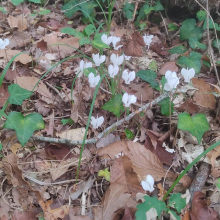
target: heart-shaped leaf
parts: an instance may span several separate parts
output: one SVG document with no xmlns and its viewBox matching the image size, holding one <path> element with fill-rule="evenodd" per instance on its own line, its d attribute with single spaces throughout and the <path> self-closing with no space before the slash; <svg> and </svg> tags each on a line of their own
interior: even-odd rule
<svg viewBox="0 0 220 220">
<path fill-rule="evenodd" d="M 182 54 L 186 52 L 187 51 L 186 47 L 179 45 L 181 46 L 177 46 L 167 51 L 170 53 L 173 54 L 177 53 L 175 54 Z"/>
<path fill-rule="evenodd" d="M 38 113 L 32 113 L 28 115 L 24 116 L 21 113 L 17 112 L 14 111 L 9 113 L 6 121 L 4 125 L 4 128 L 11 129 L 15 131 L 18 139 L 22 146 L 24 146 L 30 138 L 34 132 L 34 131 L 42 129 L 44 129 L 45 126 L 44 123 L 42 116 Z"/>
<path fill-rule="evenodd" d="M 192 49 L 194 49 L 198 48 L 204 50 L 208 47 L 206 45 L 201 43 L 195 38 L 189 38 L 189 44 Z"/>
<path fill-rule="evenodd" d="M 124 111 L 124 107 L 122 103 L 122 96 L 121 94 L 117 94 L 117 95 L 102 106 L 102 109 L 109 111 L 113 113 L 118 117 L 120 117 L 121 113 L 122 112 Z"/>
<path fill-rule="evenodd" d="M 196 73 L 198 74 L 200 73 L 201 65 L 201 59 L 202 55 L 199 53 L 195 52 L 191 52 L 189 56 L 190 57 L 186 57 L 184 56 L 180 57 L 177 63 L 178 64 L 183 67 L 188 67 L 189 69 L 194 68 Z"/>
<path fill-rule="evenodd" d="M 88 36 L 89 36 L 95 32 L 95 26 L 91 24 L 87 26 L 86 27 L 84 30 L 85 34 Z"/>
<path fill-rule="evenodd" d="M 161 106 L 161 114 L 164 115 L 169 116 L 170 114 L 170 98 L 166 98 L 162 100 L 157 104 L 160 106 Z M 173 114 L 174 110 L 174 104 L 171 100 L 171 115 Z"/>
<path fill-rule="evenodd" d="M 33 93 L 27 90 L 22 88 L 17 84 L 13 84 L 8 87 L 8 91 L 10 95 L 8 99 L 9 103 L 12 104 L 18 105 L 22 105 L 23 101 L 24 100 L 30 97 Z"/>
<path fill-rule="evenodd" d="M 66 28 L 63 28 L 59 31 L 62 33 L 68 34 L 81 39 L 81 38 L 85 38 L 84 37 L 83 33 L 80 32 L 74 29 L 69 27 L 64 27 Z"/>
<path fill-rule="evenodd" d="M 153 72 L 155 71 L 149 70 L 141 70 L 137 72 L 136 75 L 137 76 L 142 79 L 142 80 L 147 82 L 150 83 L 151 87 L 154 88 L 158 87 L 159 84 L 155 80 L 157 76 L 157 73 Z"/>
<path fill-rule="evenodd" d="M 186 198 L 182 198 L 182 194 L 180 193 L 173 193 L 172 195 L 171 193 L 171 197 L 170 195 L 168 206 L 173 207 L 174 205 L 174 207 L 177 211 L 178 212 L 180 213 L 182 209 L 186 206 Z"/>
<path fill-rule="evenodd" d="M 16 6 L 25 1 L 23 0 L 11 0 L 12 3 Z"/>
<path fill-rule="evenodd" d="M 185 130 L 185 131 L 189 131 L 191 134 L 197 138 L 199 144 L 201 143 L 202 137 L 205 132 L 209 130 L 209 124 L 207 120 L 205 115 L 201 113 L 202 114 L 197 114 L 192 117 L 187 113 L 182 113 L 178 115 L 179 120 L 177 125 L 178 129 Z"/>
<path fill-rule="evenodd" d="M 182 27 L 180 29 L 180 39 L 181 41 L 186 40 L 193 37 L 194 38 L 198 39 L 196 40 L 201 40 L 203 32 L 202 28 L 201 27 L 197 27 L 195 26 L 196 24 L 196 20 L 194 19 L 189 19 L 185 20 L 182 24 Z"/>
</svg>

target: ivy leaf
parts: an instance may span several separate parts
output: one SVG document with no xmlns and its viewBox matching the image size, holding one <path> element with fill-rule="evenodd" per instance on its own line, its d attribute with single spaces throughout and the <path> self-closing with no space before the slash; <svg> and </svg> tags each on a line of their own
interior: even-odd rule
<svg viewBox="0 0 220 220">
<path fill-rule="evenodd" d="M 147 82 L 150 83 L 151 87 L 154 88 L 158 87 L 159 83 L 155 81 L 156 77 L 157 77 L 157 73 L 151 70 L 141 70 L 137 72 L 136 75 L 137 76 L 142 79 L 142 80 Z"/>
<path fill-rule="evenodd" d="M 154 9 L 155 11 L 159 11 L 164 10 L 164 8 L 162 4 L 161 5 L 160 0 L 157 0 L 155 6 L 154 4 Z"/>
<path fill-rule="evenodd" d="M 216 186 L 220 189 L 220 178 L 218 178 L 216 182 Z"/>
<path fill-rule="evenodd" d="M 71 125 L 75 122 L 70 118 L 66 119 L 62 119 L 61 121 L 63 125 L 69 124 L 70 125 Z"/>
<path fill-rule="evenodd" d="M 201 27 L 197 27 L 195 26 L 196 24 L 196 20 L 194 19 L 189 19 L 185 20 L 182 24 L 182 27 L 180 29 L 180 39 L 181 41 L 186 40 L 190 38 L 196 38 L 197 40 L 201 40 L 203 32 L 202 28 Z"/>
<path fill-rule="evenodd" d="M 104 169 L 106 170 L 99 170 L 98 175 L 99 176 L 103 177 L 108 181 L 110 181 L 110 171 L 109 173 L 108 168 Z"/>
<path fill-rule="evenodd" d="M 112 112 L 114 114 L 118 117 L 120 117 L 122 111 L 123 113 L 124 111 L 125 110 L 123 105 L 122 102 L 122 95 L 120 94 L 118 94 L 115 96 L 110 100 L 102 106 L 102 109 Z"/>
<path fill-rule="evenodd" d="M 31 2 L 40 4 L 41 2 L 41 0 L 28 0 Z"/>
<path fill-rule="evenodd" d="M 27 90 L 22 88 L 17 84 L 13 84 L 8 87 L 8 91 L 10 95 L 8 99 L 9 103 L 12 104 L 18 105 L 22 105 L 23 101 L 31 96 L 33 93 Z"/>
<path fill-rule="evenodd" d="M 67 4 L 63 5 L 64 6 L 60 9 L 65 12 L 66 17 L 71 18 L 73 14 L 75 14 L 78 10 L 82 9 L 81 8 L 79 4 L 79 0 L 70 0 Z"/>
<path fill-rule="evenodd" d="M 134 133 L 133 135 L 132 131 L 128 130 L 130 129 L 125 128 L 125 133 L 126 137 L 130 140 L 134 137 Z"/>
<path fill-rule="evenodd" d="M 202 21 L 206 19 L 207 15 L 206 11 L 202 10 L 201 10 L 199 11 L 198 11 L 196 15 L 199 21 Z"/>
<path fill-rule="evenodd" d="M 166 210 L 166 206 L 164 202 L 159 200 L 155 197 L 144 196 L 145 201 L 142 203 L 137 205 L 137 210 L 135 214 L 136 220 L 148 220 L 147 215 L 149 211 L 151 211 L 155 213 L 155 220 L 157 216 L 160 217 L 162 211 L 165 210 Z M 152 210 L 153 209 L 155 210 Z"/>
<path fill-rule="evenodd" d="M 79 40 L 79 41 L 80 46 L 84 46 L 82 45 L 89 44 L 90 43 L 90 39 L 88 38 L 83 38 Z"/>
<path fill-rule="evenodd" d="M 6 121 L 4 125 L 4 128 L 11 129 L 15 131 L 18 139 L 22 146 L 24 146 L 31 137 L 34 132 L 34 131 L 42 129 L 44 129 L 45 126 L 44 123 L 42 116 L 38 113 L 32 113 L 28 115 L 24 116 L 19 112 L 15 112 L 15 111 L 9 113 Z"/>
<path fill-rule="evenodd" d="M 199 144 L 201 143 L 202 137 L 205 132 L 209 130 L 209 124 L 207 120 L 205 115 L 203 114 L 197 114 L 192 117 L 187 113 L 180 113 L 178 116 L 179 120 L 177 125 L 178 129 L 189 131 L 191 134 L 197 138 Z"/>
<path fill-rule="evenodd" d="M 187 48 L 183 46 L 180 45 L 180 46 L 175 47 L 167 51 L 170 52 L 168 53 L 175 54 L 175 53 L 178 54 L 182 54 L 186 52 L 187 50 Z"/>
<path fill-rule="evenodd" d="M 123 8 L 123 12 L 124 12 L 127 19 L 132 19 L 133 17 L 134 9 L 135 7 L 133 3 L 126 3 L 124 7 Z"/>
<path fill-rule="evenodd" d="M 23 0 L 11 0 L 12 3 L 16 6 L 22 3 L 23 2 L 25 1 Z"/>
<path fill-rule="evenodd" d="M 170 98 L 168 98 L 170 97 L 166 98 L 162 100 L 157 104 L 160 106 L 161 106 L 161 114 L 167 116 L 171 115 L 170 114 Z M 174 110 L 174 104 L 171 100 L 171 114 L 173 114 Z"/>
<path fill-rule="evenodd" d="M 0 11 L 3 13 L 7 13 L 7 11 L 3 8 L 5 7 L 0 7 Z"/>
<path fill-rule="evenodd" d="M 84 30 L 87 36 L 89 36 L 95 32 L 95 28 L 94 25 L 91 24 L 87 26 L 86 27 Z"/>
<path fill-rule="evenodd" d="M 171 194 L 171 195 L 168 202 L 168 206 L 173 207 L 177 210 L 178 213 L 180 213 L 182 209 L 186 206 L 186 198 L 182 198 L 181 196 L 183 195 L 180 193 L 175 193 Z"/>
<path fill-rule="evenodd" d="M 194 49 L 198 48 L 203 50 L 207 49 L 207 46 L 206 45 L 201 43 L 195 38 L 189 38 L 189 44 L 192 49 Z"/>
<path fill-rule="evenodd" d="M 178 28 L 178 26 L 173 23 L 170 23 L 168 26 L 169 30 L 168 28 L 168 31 L 176 31 Z"/>
<path fill-rule="evenodd" d="M 219 49 L 220 51 L 220 39 L 218 39 L 218 43 L 217 44 L 217 39 L 215 39 L 212 44 L 213 46 L 214 47 Z"/>
<path fill-rule="evenodd" d="M 154 10 L 154 7 L 147 5 L 146 5 L 144 9 L 145 16 L 146 15 L 147 15 L 152 11 Z"/>
<path fill-rule="evenodd" d="M 189 57 L 187 57 L 183 56 L 179 58 L 177 64 L 178 64 L 183 67 L 194 68 L 196 73 L 198 74 L 200 73 L 201 65 L 201 59 L 202 55 L 199 53 L 193 51 L 193 52 L 190 53 Z"/>
<path fill-rule="evenodd" d="M 62 33 L 68 34 L 81 39 L 81 38 L 85 38 L 84 37 L 83 33 L 80 32 L 74 29 L 69 27 L 64 27 L 66 28 L 63 28 L 59 31 Z"/>
</svg>

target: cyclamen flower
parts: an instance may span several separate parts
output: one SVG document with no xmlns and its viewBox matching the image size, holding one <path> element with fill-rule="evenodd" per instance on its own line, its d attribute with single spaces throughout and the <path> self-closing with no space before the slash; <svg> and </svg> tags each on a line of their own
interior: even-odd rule
<svg viewBox="0 0 220 220">
<path fill-rule="evenodd" d="M 122 102 L 124 103 L 125 107 L 129 107 L 129 106 L 137 101 L 137 97 L 133 95 L 129 95 L 128 93 L 124 93 L 123 97 L 122 98 Z"/>
<path fill-rule="evenodd" d="M 100 64 L 104 62 L 106 58 L 106 56 L 104 55 L 99 56 L 99 52 L 98 54 L 92 54 L 93 61 L 94 61 L 96 66 L 100 66 Z"/>
<path fill-rule="evenodd" d="M 147 36 L 146 35 L 146 34 L 143 36 L 145 44 L 148 46 L 148 50 L 150 46 L 150 45 L 152 41 L 152 39 L 154 36 L 153 35 Z"/>
<path fill-rule="evenodd" d="M 124 53 L 124 59 L 128 61 L 129 59 L 130 61 L 131 56 L 126 56 Z"/>
<path fill-rule="evenodd" d="M 191 79 L 195 76 L 195 72 L 194 68 L 189 69 L 187 68 L 188 69 L 182 68 L 181 73 L 183 77 L 185 82 L 190 82 Z"/>
<path fill-rule="evenodd" d="M 108 67 L 108 72 L 111 78 L 113 78 L 117 75 L 119 71 L 119 67 L 118 66 L 114 66 L 110 64 Z"/>
<path fill-rule="evenodd" d="M 92 63 L 90 62 L 84 62 L 82 59 L 80 62 L 80 68 L 79 66 L 80 72 L 79 76 L 82 76 L 83 74 L 84 69 L 92 67 Z"/>
<path fill-rule="evenodd" d="M 98 82 L 99 83 L 100 78 L 99 74 L 98 76 L 95 76 L 92 72 L 88 75 L 90 87 L 95 88 L 93 87 L 97 86 Z"/>
<path fill-rule="evenodd" d="M 124 59 L 123 55 L 119 56 L 113 53 L 110 57 L 110 59 L 114 66 L 118 66 L 122 64 L 124 60 Z"/>
<path fill-rule="evenodd" d="M 167 71 L 165 74 L 165 77 L 167 81 L 167 83 L 165 83 L 164 88 L 166 91 L 171 91 L 176 88 L 179 83 L 179 78 L 177 76 L 176 72 Z"/>
<path fill-rule="evenodd" d="M 128 71 L 129 70 L 125 69 L 122 74 L 122 78 L 123 78 L 126 84 L 131 84 L 129 83 L 135 79 L 135 72 L 133 71 L 132 70 L 129 74 Z"/>
<path fill-rule="evenodd" d="M 102 42 L 108 45 L 110 45 L 112 42 L 112 36 L 108 37 L 107 36 L 106 34 L 103 34 L 101 37 Z"/>
<path fill-rule="evenodd" d="M 117 45 L 119 41 L 120 42 L 121 41 L 120 37 L 112 36 L 112 43 L 115 51 L 116 50 L 117 50 L 123 46 L 124 45 Z"/>
<path fill-rule="evenodd" d="M 104 117 L 103 116 L 95 118 L 96 117 L 91 116 L 91 125 L 92 125 L 94 129 L 96 129 L 101 126 L 104 121 Z"/>
<path fill-rule="evenodd" d="M 8 44 L 9 46 L 9 39 L 7 39 L 7 38 L 3 40 L 0 38 L 0 49 L 5 49 Z"/>
<path fill-rule="evenodd" d="M 152 176 L 151 175 L 147 175 L 147 176 L 145 180 L 146 181 L 141 181 L 142 188 L 146 191 L 152 192 L 154 189 L 153 185 L 154 187 L 154 180 Z"/>
</svg>

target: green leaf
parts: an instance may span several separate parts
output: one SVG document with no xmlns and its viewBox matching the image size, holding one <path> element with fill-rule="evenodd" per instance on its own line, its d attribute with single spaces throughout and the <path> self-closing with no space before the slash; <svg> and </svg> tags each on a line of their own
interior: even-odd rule
<svg viewBox="0 0 220 220">
<path fill-rule="evenodd" d="M 210 62 L 203 60 L 202 63 L 209 68 L 211 68 L 211 66 Z"/>
<path fill-rule="evenodd" d="M 13 84 L 8 87 L 8 91 L 10 95 L 8 99 L 9 103 L 12 104 L 18 105 L 22 105 L 23 101 L 28 98 L 33 94 L 32 92 L 22 88 L 17 84 Z"/>
<path fill-rule="evenodd" d="M 95 32 L 96 28 L 95 29 L 94 25 L 91 24 L 87 26 L 86 27 L 84 30 L 87 35 L 88 36 L 89 36 Z"/>
<path fill-rule="evenodd" d="M 41 4 L 41 0 L 29 0 L 30 2 L 37 3 Z"/>
<path fill-rule="evenodd" d="M 207 49 L 207 46 L 206 45 L 201 43 L 195 38 L 189 38 L 189 44 L 192 49 L 197 49 L 198 48 L 203 50 Z"/>
<path fill-rule="evenodd" d="M 182 198 L 181 196 L 183 195 L 180 193 L 175 193 L 171 194 L 171 195 L 168 202 L 168 206 L 173 207 L 177 210 L 178 213 L 180 213 L 182 209 L 186 206 L 186 198 Z"/>
<path fill-rule="evenodd" d="M 147 5 L 146 6 L 144 10 L 145 15 L 148 15 L 150 12 L 154 10 L 154 7 Z"/>
<path fill-rule="evenodd" d="M 215 63 L 218 65 L 220 65 L 220 60 L 219 60 Z"/>
<path fill-rule="evenodd" d="M 201 21 L 205 20 L 207 15 L 206 11 L 202 10 L 201 10 L 199 11 L 198 11 L 196 15 L 199 21 Z"/>
<path fill-rule="evenodd" d="M 104 169 L 106 170 L 101 170 L 98 172 L 98 176 L 104 177 L 107 181 L 110 181 L 110 175 L 111 175 L 109 171 L 108 172 L 108 168 Z"/>
<path fill-rule="evenodd" d="M 153 72 L 155 71 L 149 70 L 141 70 L 137 72 L 136 75 L 137 76 L 142 79 L 142 80 L 147 82 L 150 83 L 151 87 L 154 88 L 158 87 L 159 83 L 155 81 L 156 77 L 157 77 L 157 73 Z"/>
<path fill-rule="evenodd" d="M 62 119 L 61 121 L 63 125 L 69 124 L 70 125 L 71 125 L 75 122 L 70 118 L 68 119 Z"/>
<path fill-rule="evenodd" d="M 177 46 L 167 51 L 170 52 L 168 53 L 175 54 L 175 53 L 178 54 L 182 54 L 186 52 L 187 50 L 187 48 L 183 46 L 179 45 L 181 46 Z"/>
<path fill-rule="evenodd" d="M 126 137 L 130 140 L 133 139 L 134 136 L 133 131 L 132 133 L 129 129 L 125 128 L 125 133 Z"/>
<path fill-rule="evenodd" d="M 122 102 L 122 95 L 120 94 L 115 95 L 111 100 L 110 100 L 102 106 L 102 109 L 112 112 L 114 114 L 118 117 L 120 117 L 122 111 L 123 113 L 124 111 L 125 110 L 123 105 Z"/>
<path fill-rule="evenodd" d="M 212 44 L 213 46 L 214 47 L 219 49 L 220 51 L 220 39 L 218 39 L 218 43 L 217 44 L 217 39 L 215 39 Z"/>
<path fill-rule="evenodd" d="M 77 11 L 81 10 L 81 8 L 79 4 L 79 0 L 70 0 L 67 4 L 63 5 L 64 6 L 60 9 L 63 11 L 64 11 L 66 17 L 71 18 L 73 14 L 74 15 Z"/>
<path fill-rule="evenodd" d="M 214 23 L 214 26 L 213 23 L 211 19 L 209 19 L 209 29 L 214 29 L 214 28 L 219 31 L 220 29 L 220 25 L 219 27 L 217 23 Z M 203 29 L 206 30 L 207 28 L 207 20 L 206 18 L 203 25 Z"/>
<path fill-rule="evenodd" d="M 163 210 L 166 210 L 166 206 L 164 202 L 159 200 L 155 197 L 144 196 L 145 201 L 142 203 L 137 205 L 137 210 L 135 214 L 136 220 L 148 220 L 146 216 L 146 213 L 152 209 L 153 208 L 154 208 L 156 213 L 155 213 L 159 218 L 160 220 L 160 216 Z"/>
<path fill-rule="evenodd" d="M 168 26 L 169 30 L 168 28 L 168 31 L 176 31 L 178 28 L 178 26 L 173 23 L 170 23 Z"/>
<path fill-rule="evenodd" d="M 170 215 L 170 219 L 175 220 L 181 220 L 181 217 L 176 214 L 173 210 L 169 210 L 168 212 Z"/>
<path fill-rule="evenodd" d="M 84 46 L 82 45 L 89 44 L 90 43 L 90 39 L 88 38 L 83 38 L 79 40 L 79 41 L 80 46 Z"/>
<path fill-rule="evenodd" d="M 7 11 L 3 8 L 5 7 L 0 7 L 0 11 L 3 13 L 7 13 Z"/>
<path fill-rule="evenodd" d="M 216 182 L 216 186 L 220 189 L 220 178 L 218 178 Z"/>
<path fill-rule="evenodd" d="M 167 116 L 169 116 L 170 114 L 170 98 L 168 98 L 170 97 L 166 98 L 162 100 L 157 104 L 160 106 L 161 106 L 161 114 Z M 174 111 L 174 104 L 171 100 L 171 115 L 172 115 Z"/>
<path fill-rule="evenodd" d="M 39 16 L 40 15 L 46 15 L 50 13 L 52 11 L 48 10 L 45 10 L 47 9 L 40 8 Z"/>
<path fill-rule="evenodd" d="M 98 4 L 96 2 L 92 1 L 88 1 L 86 2 L 85 0 L 85 3 L 81 4 L 80 7 L 83 14 L 85 18 L 89 18 L 92 13 L 94 10 L 94 8 L 98 6 Z"/>
<path fill-rule="evenodd" d="M 22 3 L 23 2 L 25 1 L 23 0 L 11 0 L 12 3 L 16 6 Z"/>
<path fill-rule="evenodd" d="M 201 143 L 202 137 L 205 132 L 209 130 L 209 124 L 207 120 L 205 115 L 203 114 L 197 114 L 192 117 L 187 113 L 180 113 L 178 116 L 179 119 L 177 127 L 178 127 L 178 129 L 189 131 L 191 134 L 197 138 L 199 144 Z"/>
<path fill-rule="evenodd" d="M 150 63 L 149 68 L 152 70 L 157 71 L 157 64 L 155 60 L 154 60 Z"/>
<path fill-rule="evenodd" d="M 187 57 L 183 56 L 179 58 L 177 64 L 181 66 L 182 67 L 188 67 L 190 70 L 190 68 L 194 68 L 196 73 L 198 74 L 200 73 L 201 65 L 201 59 L 202 55 L 198 53 L 193 51 L 193 52 L 190 53 L 189 57 Z"/>
<path fill-rule="evenodd" d="M 160 80 L 162 87 L 162 91 L 164 88 L 165 83 L 167 83 L 167 81 L 165 77 L 166 76 L 162 76 L 161 82 Z"/>
<path fill-rule="evenodd" d="M 0 143 L 0 152 L 3 148 L 2 143 Z"/>
<path fill-rule="evenodd" d="M 123 8 L 123 12 L 124 12 L 127 19 L 132 19 L 133 17 L 134 9 L 135 7 L 133 3 L 126 3 L 124 7 Z"/>
<path fill-rule="evenodd" d="M 15 130 L 17 137 L 22 146 L 24 146 L 31 137 L 34 132 L 34 131 L 42 129 L 44 129 L 45 126 L 44 123 L 42 116 L 38 113 L 32 113 L 28 115 L 24 116 L 19 112 L 15 112 L 15 111 L 9 113 L 6 121 L 4 125 L 4 128 Z"/>
<path fill-rule="evenodd" d="M 202 28 L 201 27 L 197 27 L 195 26 L 196 24 L 196 20 L 194 19 L 189 19 L 185 20 L 182 24 L 182 27 L 180 29 L 180 39 L 181 41 L 186 40 L 190 38 L 196 38 L 197 40 L 201 40 L 203 32 Z"/>
<path fill-rule="evenodd" d="M 96 69 L 91 67 L 87 68 L 86 67 L 83 71 L 85 76 L 86 74 L 87 78 L 88 76 L 91 72 L 96 76 L 97 74 Z"/>
<path fill-rule="evenodd" d="M 147 25 L 146 23 L 140 23 L 139 26 L 141 31 L 145 29 Z"/>
<path fill-rule="evenodd" d="M 80 38 L 84 38 L 84 37 L 83 33 L 80 32 L 74 29 L 69 27 L 64 27 L 66 28 L 63 28 L 59 31 L 62 33 L 68 34 L 76 37 L 82 39 Z"/>
<path fill-rule="evenodd" d="M 155 11 L 159 11 L 164 10 L 164 8 L 162 4 L 161 5 L 160 0 L 157 0 L 155 6 L 154 4 L 154 9 Z"/>
<path fill-rule="evenodd" d="M 104 43 L 100 40 L 93 40 L 91 43 L 93 47 L 100 49 L 111 48 L 106 44 Z"/>
</svg>

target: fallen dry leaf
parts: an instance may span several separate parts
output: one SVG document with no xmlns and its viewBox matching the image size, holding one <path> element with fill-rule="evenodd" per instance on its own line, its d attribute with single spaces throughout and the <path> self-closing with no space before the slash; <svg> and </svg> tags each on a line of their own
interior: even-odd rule
<svg viewBox="0 0 220 220">
<path fill-rule="evenodd" d="M 37 219 L 36 214 L 36 213 L 30 211 L 28 212 L 20 212 L 17 210 L 15 210 L 11 218 L 11 220 L 33 220 Z"/>
<path fill-rule="evenodd" d="M 205 196 L 205 194 L 199 191 L 198 191 L 196 192 L 195 192 L 193 197 L 192 204 L 192 209 L 190 213 L 191 220 L 219 220 L 218 215 L 218 213 L 212 208 L 208 207 Z"/>
<path fill-rule="evenodd" d="M 159 134 L 158 132 L 150 131 L 152 130 L 147 130 L 146 132 L 148 136 L 147 136 L 145 141 L 144 146 L 157 156 L 161 163 L 164 163 L 170 166 L 172 164 L 173 156 L 174 154 L 167 151 L 166 151 L 164 147 L 162 146 L 164 141 L 170 136 L 169 133 L 171 132 L 168 132 L 164 134 Z"/>
<path fill-rule="evenodd" d="M 133 220 L 133 218 L 131 212 L 127 206 L 125 208 L 124 214 L 121 220 Z"/>
<path fill-rule="evenodd" d="M 133 171 L 132 164 L 130 160 L 127 156 L 122 156 L 124 157 L 120 157 L 116 160 L 114 162 L 111 168 L 111 173 L 110 182 L 111 184 L 116 183 L 125 185 L 129 193 L 130 192 L 134 193 L 141 192 L 145 192 L 140 184 L 140 183 L 138 179 L 137 174 Z"/>
<path fill-rule="evenodd" d="M 159 74 L 164 75 L 165 75 L 166 71 L 170 70 L 170 71 L 174 72 L 178 72 L 179 69 L 178 68 L 175 62 L 176 61 L 172 61 L 164 63 L 159 71 Z"/>
<path fill-rule="evenodd" d="M 78 140 L 83 140 L 85 133 L 85 128 L 78 128 L 76 129 L 72 129 L 65 131 L 61 133 L 56 133 L 57 136 L 61 138 L 73 140 L 77 141 Z"/>
<path fill-rule="evenodd" d="M 161 180 L 161 178 L 165 176 L 166 170 L 164 170 L 162 165 L 156 156 L 143 145 L 129 141 L 128 142 L 124 141 L 118 141 L 106 147 L 99 149 L 98 154 L 99 156 L 103 156 L 106 155 L 109 159 L 109 157 L 113 159 L 117 154 L 122 153 L 128 157 L 131 160 L 133 169 L 137 174 L 140 179 L 138 180 L 143 180 L 147 177 L 146 176 L 150 174 L 154 177 L 155 181 L 157 181 Z M 168 173 L 169 178 L 174 178 L 177 176 L 176 175 L 172 173 Z"/>
<path fill-rule="evenodd" d="M 4 104 L 10 95 L 8 91 L 8 87 L 7 84 L 5 84 L 3 83 L 0 88 L 0 107 L 3 107 Z"/>
<path fill-rule="evenodd" d="M 220 153 L 220 145 L 218 146 L 212 150 L 207 154 L 207 157 L 210 158 L 212 167 L 212 173 L 211 171 L 212 176 L 215 176 L 213 177 L 218 178 L 220 175 L 220 167 L 217 167 L 215 166 L 216 158 L 219 157 Z"/>
<path fill-rule="evenodd" d="M 27 20 L 24 16 L 23 14 L 20 15 L 16 17 L 12 17 L 14 16 L 9 15 L 8 19 L 7 19 L 9 24 L 11 28 L 17 27 L 19 31 L 23 31 L 23 30 L 27 29 L 28 25 Z"/>
<path fill-rule="evenodd" d="M 36 77 L 27 77 L 21 76 L 23 77 L 15 77 L 17 78 L 13 81 L 16 83 L 21 87 L 27 90 L 32 91 L 35 86 L 37 83 L 39 79 Z M 34 91 L 38 92 L 41 95 L 45 97 L 45 101 L 49 104 L 53 103 L 54 101 L 52 100 L 54 100 L 53 96 L 48 89 L 45 84 L 41 81 L 40 81 L 38 85 L 35 89 Z"/>
<path fill-rule="evenodd" d="M 21 31 L 17 31 L 15 32 L 14 32 L 13 36 L 9 39 L 10 43 L 8 46 L 8 48 L 12 48 L 10 49 L 17 47 L 22 47 L 31 42 L 31 38 L 30 34 L 26 33 L 28 32 Z"/>
<path fill-rule="evenodd" d="M 193 100 L 192 100 L 189 98 L 187 98 L 185 102 L 180 105 L 180 106 L 174 108 L 176 109 L 180 112 L 185 112 L 185 111 L 189 113 L 190 114 L 194 114 L 198 112 L 199 111 L 199 107 L 195 104 L 194 104 Z"/>
<path fill-rule="evenodd" d="M 194 87 L 200 89 L 197 91 L 195 91 L 193 98 L 193 99 L 196 103 L 196 104 L 207 108 L 214 109 L 215 109 L 216 105 L 216 100 L 214 94 L 213 96 L 213 91 L 207 83 L 202 79 L 193 78 L 192 81 Z"/>
<path fill-rule="evenodd" d="M 51 200 L 49 200 L 44 203 L 43 201 L 39 201 L 39 203 L 44 212 L 44 216 L 45 220 L 56 220 L 60 218 L 60 219 L 64 219 L 65 216 L 68 215 L 69 211 L 69 207 L 68 205 L 64 205 L 60 207 L 55 209 L 51 209 L 51 207 L 50 206 L 53 201 Z"/>
<path fill-rule="evenodd" d="M 132 194 L 127 193 L 126 186 L 122 184 L 121 184 L 113 183 L 115 184 L 111 184 L 105 193 L 101 205 L 103 206 L 99 208 L 95 207 L 93 210 L 94 214 L 94 220 L 110 220 L 114 219 L 115 213 L 118 210 L 124 207 L 128 201 L 131 195 Z"/>
</svg>

